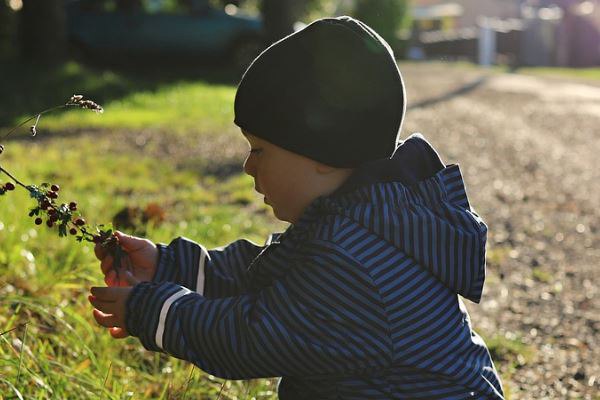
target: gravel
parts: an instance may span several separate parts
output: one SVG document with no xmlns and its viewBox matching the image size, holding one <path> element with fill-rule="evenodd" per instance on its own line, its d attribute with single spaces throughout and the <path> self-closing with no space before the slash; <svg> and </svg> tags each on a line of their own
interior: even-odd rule
<svg viewBox="0 0 600 400">
<path fill-rule="evenodd" d="M 526 399 L 600 399 L 600 300 L 599 296 L 600 228 L 600 82 L 586 82 L 574 79 L 542 77 L 493 72 L 467 67 L 435 63 L 399 65 L 406 81 L 409 107 L 402 136 L 419 131 L 433 144 L 446 164 L 456 163 L 460 165 L 472 206 L 488 225 L 487 262 L 487 279 L 481 304 L 467 304 L 475 330 L 488 337 L 498 337 L 521 344 L 531 353 L 525 356 L 517 352 L 495 361 L 511 398 Z"/>
</svg>

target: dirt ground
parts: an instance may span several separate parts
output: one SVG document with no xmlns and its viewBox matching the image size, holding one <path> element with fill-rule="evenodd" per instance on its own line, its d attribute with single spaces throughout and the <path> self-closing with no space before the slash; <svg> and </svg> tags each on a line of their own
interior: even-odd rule
<svg viewBox="0 0 600 400">
<path fill-rule="evenodd" d="M 472 206 L 488 225 L 487 262 L 487 279 L 481 304 L 467 304 L 475 329 L 513 341 L 521 341 L 533 352 L 526 358 L 521 358 L 515 363 L 506 386 L 512 399 L 600 399 L 600 175 L 600 82 L 488 72 L 466 67 L 451 67 L 441 64 L 400 64 L 407 85 L 408 109 L 402 137 L 420 131 L 436 148 L 446 164 L 456 163 L 460 165 Z"/>
</svg>

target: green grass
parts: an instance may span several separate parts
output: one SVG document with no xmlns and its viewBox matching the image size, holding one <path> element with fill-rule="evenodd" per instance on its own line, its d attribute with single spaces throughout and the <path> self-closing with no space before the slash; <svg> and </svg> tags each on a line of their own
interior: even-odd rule
<svg viewBox="0 0 600 400">
<path fill-rule="evenodd" d="M 232 105 L 235 94 L 235 87 L 220 85 L 213 85 L 203 82 L 179 82 L 160 86 L 153 90 L 148 90 L 131 93 L 117 100 L 111 100 L 103 104 L 106 115 L 99 115 L 92 112 L 82 113 L 78 110 L 70 110 L 59 115 L 46 118 L 44 122 L 46 128 L 55 131 L 59 130 L 64 127 L 71 129 L 92 128 L 136 130 L 151 127 L 155 129 L 168 129 L 173 133 L 183 133 L 191 130 L 207 132 L 213 132 L 224 128 L 233 121 Z"/>
<path fill-rule="evenodd" d="M 76 200 L 84 217 L 91 223 L 107 223 L 124 207 L 160 204 L 166 213 L 164 223 L 135 227 L 154 241 L 167 243 L 179 234 L 193 238 L 210 248 L 226 244 L 243 236 L 260 244 L 270 232 L 285 230 L 285 224 L 277 221 L 253 190 L 253 181 L 238 170 L 227 174 L 213 175 L 202 158 L 208 157 L 212 163 L 242 163 L 246 144 L 231 122 L 235 86 L 204 80 L 177 80 L 150 85 L 118 73 L 92 71 L 75 64 L 68 64 L 49 73 L 57 86 L 39 91 L 44 103 L 32 97 L 30 107 L 11 105 L 7 98 L 2 116 L 5 127 L 27 114 L 26 108 L 33 110 L 53 105 L 76 92 L 104 93 L 105 85 L 123 90 L 104 94 L 106 114 L 99 115 L 83 110 L 55 114 L 41 120 L 36 138 L 31 139 L 21 132 L 19 140 L 2 141 L 6 148 L 0 159 L 1 165 L 26 183 L 51 182 L 61 184 L 60 201 Z M 77 243 L 73 238 L 62 238 L 44 226 L 35 226 L 27 214 L 34 203 L 25 191 L 19 189 L 0 197 L 0 332 L 10 331 L 0 335 L 0 393 L 8 398 L 17 398 L 17 392 L 30 399 L 65 398 L 142 399 L 206 398 L 216 398 L 224 383 L 222 398 L 274 398 L 275 380 L 227 381 L 210 376 L 185 362 L 145 351 L 136 339 L 114 340 L 93 321 L 87 295 L 91 286 L 103 285 L 102 276 L 90 245 Z M 228 143 L 233 153 L 222 157 L 216 148 L 223 145 L 219 140 Z M 199 154 L 187 150 L 197 143 Z M 147 144 L 135 143 L 141 136 Z M 65 82 L 77 83 L 64 89 Z"/>
<path fill-rule="evenodd" d="M 59 103 L 75 92 L 87 94 L 105 106 L 106 111 L 102 116 L 83 110 L 55 114 L 41 119 L 37 138 L 28 138 L 25 129 L 16 140 L 2 141 L 7 150 L 0 157 L 0 164 L 26 183 L 54 182 L 61 185 L 60 200 L 76 200 L 84 217 L 91 223 L 108 223 L 122 208 L 157 203 L 165 209 L 165 220 L 158 225 L 138 226 L 129 231 L 143 232 L 154 241 L 167 243 L 179 234 L 195 239 L 210 248 L 226 244 L 242 236 L 259 243 L 271 232 L 284 230 L 286 225 L 276 220 L 254 192 L 252 180 L 240 172 L 246 144 L 231 122 L 235 83 L 228 85 L 211 75 L 204 79 L 179 79 L 176 75 L 157 77 L 106 70 L 94 70 L 70 63 L 51 70 L 27 69 L 12 82 L 4 81 L 6 93 L 16 94 L 0 100 L 0 125 L 6 128 L 31 112 Z M 182 361 L 144 350 L 137 339 L 114 340 L 93 321 L 87 297 L 90 287 L 103 284 L 101 272 L 90 245 L 77 243 L 73 238 L 62 238 L 44 226 L 36 227 L 26 213 L 34 203 L 22 189 L 0 197 L 0 331 L 0 338 L 0 393 L 8 398 L 17 398 L 17 392 L 29 399 L 67 398 L 72 399 L 181 399 L 186 398 L 215 399 L 224 384 L 222 399 L 245 398 L 274 399 L 275 380 L 227 381 L 213 377 Z M 490 345 L 505 380 L 509 380 L 512 366 L 523 352 L 516 342 L 493 338 Z M 15 73 L 17 66 L 0 66 Z M 498 252 L 496 261 L 501 262 L 505 254 Z M 25 92 L 17 92 L 18 85 L 25 85 Z"/>
<path fill-rule="evenodd" d="M 442 64 L 448 67 L 474 69 L 496 73 L 513 73 L 539 76 L 563 78 L 583 79 L 589 81 L 600 80 L 600 67 L 580 68 L 554 67 L 520 67 L 514 70 L 506 65 L 495 65 L 487 67 L 483 67 L 471 62 L 463 61 L 433 61 L 426 62 L 436 64 Z M 415 63 L 410 61 L 401 61 L 400 65 Z"/>
<path fill-rule="evenodd" d="M 518 72 L 524 74 L 530 74 L 544 76 L 548 76 L 572 78 L 577 78 L 589 80 L 600 80 L 600 67 L 588 68 L 574 68 L 552 67 L 527 67 L 518 69 Z"/>
<path fill-rule="evenodd" d="M 535 360 L 535 349 L 530 345 L 526 344 L 521 336 L 509 332 L 504 335 L 495 334 L 486 336 L 485 341 L 494 362 L 503 381 L 505 396 L 507 400 L 511 399 L 512 376 L 519 373 L 519 369 Z"/>
<path fill-rule="evenodd" d="M 2 302 L 0 316 L 0 331 L 22 326 L 0 338 L 0 392 L 11 391 L 11 384 L 27 398 L 88 398 L 93 395 L 113 399 L 128 398 L 127 392 L 135 393 L 135 398 L 177 398 L 174 394 L 185 386 L 191 369 L 187 363 L 143 351 L 135 338 L 117 343 L 93 322 L 86 297 L 90 286 L 102 285 L 102 277 L 89 245 L 81 244 L 70 238 L 61 238 L 44 226 L 36 227 L 26 213 L 33 201 L 21 190 L 2 196 L 0 214 L 0 295 Z M 87 220 L 100 223 L 109 222 L 121 207 L 155 202 L 166 207 L 166 221 L 160 225 L 147 227 L 149 237 L 156 241 L 167 242 L 178 234 L 194 238 L 211 247 L 225 244 L 242 236 L 260 242 L 271 230 L 281 230 L 283 225 L 275 222 L 253 193 L 253 184 L 250 178 L 237 174 L 223 180 L 203 175 L 202 171 L 179 170 L 165 161 L 138 154 L 101 153 L 96 150 L 108 138 L 84 136 L 49 140 L 42 145 L 9 142 L 2 165 L 26 182 L 52 181 L 61 184 L 61 197 L 67 200 L 76 199 Z M 222 382 L 196 370 L 187 393 L 200 398 L 214 398 Z M 269 391 L 269 380 L 251 384 L 253 395 Z M 232 396 L 246 390 L 244 383 L 229 383 Z M 25 352 L 14 346 L 17 339 L 25 342 Z M 27 324 L 27 338 L 23 324 Z"/>
<path fill-rule="evenodd" d="M 0 112 L 0 128 L 14 125 L 25 117 L 52 106 L 63 104 L 72 94 L 82 94 L 102 104 L 107 110 L 107 116 L 96 118 L 92 115 L 76 116 L 69 112 L 64 116 L 53 115 L 51 127 L 71 130 L 81 127 L 139 128 L 155 124 L 166 126 L 175 122 L 189 126 L 202 126 L 203 120 L 214 127 L 223 127 L 222 123 L 230 123 L 232 115 L 232 99 L 235 92 L 235 84 L 239 78 L 239 74 L 229 69 L 203 66 L 181 66 L 167 65 L 157 68 L 127 67 L 89 67 L 71 61 L 51 68 L 7 61 L 0 64 L 0 91 L 3 95 Z M 212 96 L 206 99 L 202 96 Z M 201 104 L 201 108 L 195 106 Z"/>
<path fill-rule="evenodd" d="M 177 398 L 176 393 L 186 387 L 191 367 L 184 362 L 145 352 L 135 339 L 116 342 L 94 323 L 86 297 L 90 286 L 102 285 L 102 277 L 89 245 L 81 244 L 70 238 L 61 238 L 44 226 L 36 227 L 26 213 L 32 201 L 22 189 L 2 196 L 0 214 L 0 296 L 2 300 L 0 316 L 0 331 L 21 327 L 0 337 L 0 393 L 11 392 L 10 384 L 27 398 L 89 398 L 93 395 L 113 399 L 129 398 L 128 392 L 134 393 L 136 398 Z M 253 193 L 253 184 L 250 178 L 237 174 L 223 180 L 203 175 L 202 171 L 179 170 L 165 161 L 137 154 L 96 151 L 104 142 L 102 136 L 84 136 L 49 140 L 42 144 L 8 143 L 2 165 L 26 182 L 52 181 L 61 184 L 61 197 L 67 200 L 76 199 L 86 219 L 99 223 L 109 222 L 121 207 L 157 202 L 166 209 L 166 221 L 160 225 L 145 227 L 153 241 L 166 242 L 179 235 L 195 238 L 210 247 L 226 244 L 242 236 L 260 242 L 270 231 L 283 229 L 283 224 L 275 222 Z M 189 397 L 214 398 L 222 382 L 196 370 L 187 391 Z M 250 383 L 253 396 L 271 391 L 273 382 L 264 380 Z M 230 396 L 245 392 L 247 383 L 230 383 Z M 25 341 L 24 352 L 18 345 L 17 340 Z"/>
</svg>

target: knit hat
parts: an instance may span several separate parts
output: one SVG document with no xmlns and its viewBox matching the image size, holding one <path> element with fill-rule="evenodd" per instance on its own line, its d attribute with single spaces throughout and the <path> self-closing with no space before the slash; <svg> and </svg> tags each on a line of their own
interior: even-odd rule
<svg viewBox="0 0 600 400">
<path fill-rule="evenodd" d="M 255 59 L 244 74 L 238 88 L 235 100 L 235 124 L 253 135 L 293 152 L 334 167 L 355 167 L 365 162 L 391 156 L 394 152 L 405 110 L 405 95 L 403 82 L 390 46 L 372 29 L 362 22 L 347 16 L 317 20 L 304 28 L 272 44 Z"/>
</svg>

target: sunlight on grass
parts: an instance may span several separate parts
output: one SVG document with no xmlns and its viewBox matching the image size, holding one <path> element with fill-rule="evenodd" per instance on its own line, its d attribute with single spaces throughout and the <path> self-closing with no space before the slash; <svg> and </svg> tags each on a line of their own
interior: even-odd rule
<svg viewBox="0 0 600 400">
<path fill-rule="evenodd" d="M 535 357 L 535 351 L 534 347 L 524 342 L 520 335 L 511 332 L 507 332 L 503 335 L 497 334 L 487 335 L 482 335 L 502 379 L 505 393 L 505 399 L 511 400 L 511 388 L 512 376 L 519 373 L 519 370 L 526 365 L 534 361 Z"/>
<path fill-rule="evenodd" d="M 167 243 L 178 235 L 193 238 L 209 248 L 224 245 L 242 236 L 261 244 L 271 232 L 284 230 L 286 225 L 276 220 L 254 191 L 252 179 L 238 172 L 220 176 L 209 175 L 188 145 L 199 140 L 214 169 L 220 163 L 243 162 L 238 153 L 219 152 L 209 147 L 215 139 L 232 143 L 226 133 L 236 129 L 231 125 L 234 88 L 196 82 L 165 85 L 154 91 L 135 92 L 104 104 L 106 111 L 102 116 L 77 110 L 43 119 L 38 137 L 4 143 L 6 148 L 1 160 L 3 166 L 26 183 L 52 182 L 61 185 L 59 201 L 77 201 L 84 217 L 91 223 L 108 223 L 124 207 L 142 207 L 150 203 L 159 204 L 165 211 L 163 222 L 128 228 L 126 232 L 144 231 L 153 241 Z M 87 295 L 91 286 L 103 285 L 102 276 L 91 245 L 78 243 L 72 238 L 61 238 L 44 225 L 35 226 L 27 213 L 34 203 L 24 190 L 19 189 L 0 197 L 0 299 L 0 332 L 5 332 L 0 338 L 0 393 L 17 398 L 20 393 L 24 398 L 115 399 L 143 398 L 151 399 L 200 398 L 216 398 L 223 384 L 222 399 L 241 397 L 274 399 L 276 380 L 226 381 L 210 376 L 187 363 L 161 354 L 146 352 L 136 339 L 114 340 L 93 321 Z M 175 153 L 136 144 L 139 134 L 136 130 L 150 127 L 165 127 L 161 143 L 175 144 Z M 98 130 L 92 133 L 68 136 L 46 134 L 91 126 Z M 174 143 L 171 134 L 188 138 Z M 238 146 L 242 139 L 236 136 Z"/>
<path fill-rule="evenodd" d="M 62 129 L 101 128 L 132 130 L 146 128 L 167 128 L 174 133 L 184 133 L 191 130 L 196 131 L 218 131 L 226 128 L 233 129 L 233 101 L 235 94 L 235 88 L 228 86 L 217 86 L 197 82 L 193 83 L 180 83 L 161 87 L 154 91 L 137 92 L 117 100 L 110 101 L 102 105 L 106 111 L 104 115 L 89 113 L 82 114 L 80 110 L 72 110 L 56 115 L 45 117 L 43 123 L 47 129 L 57 131 Z"/>
</svg>

